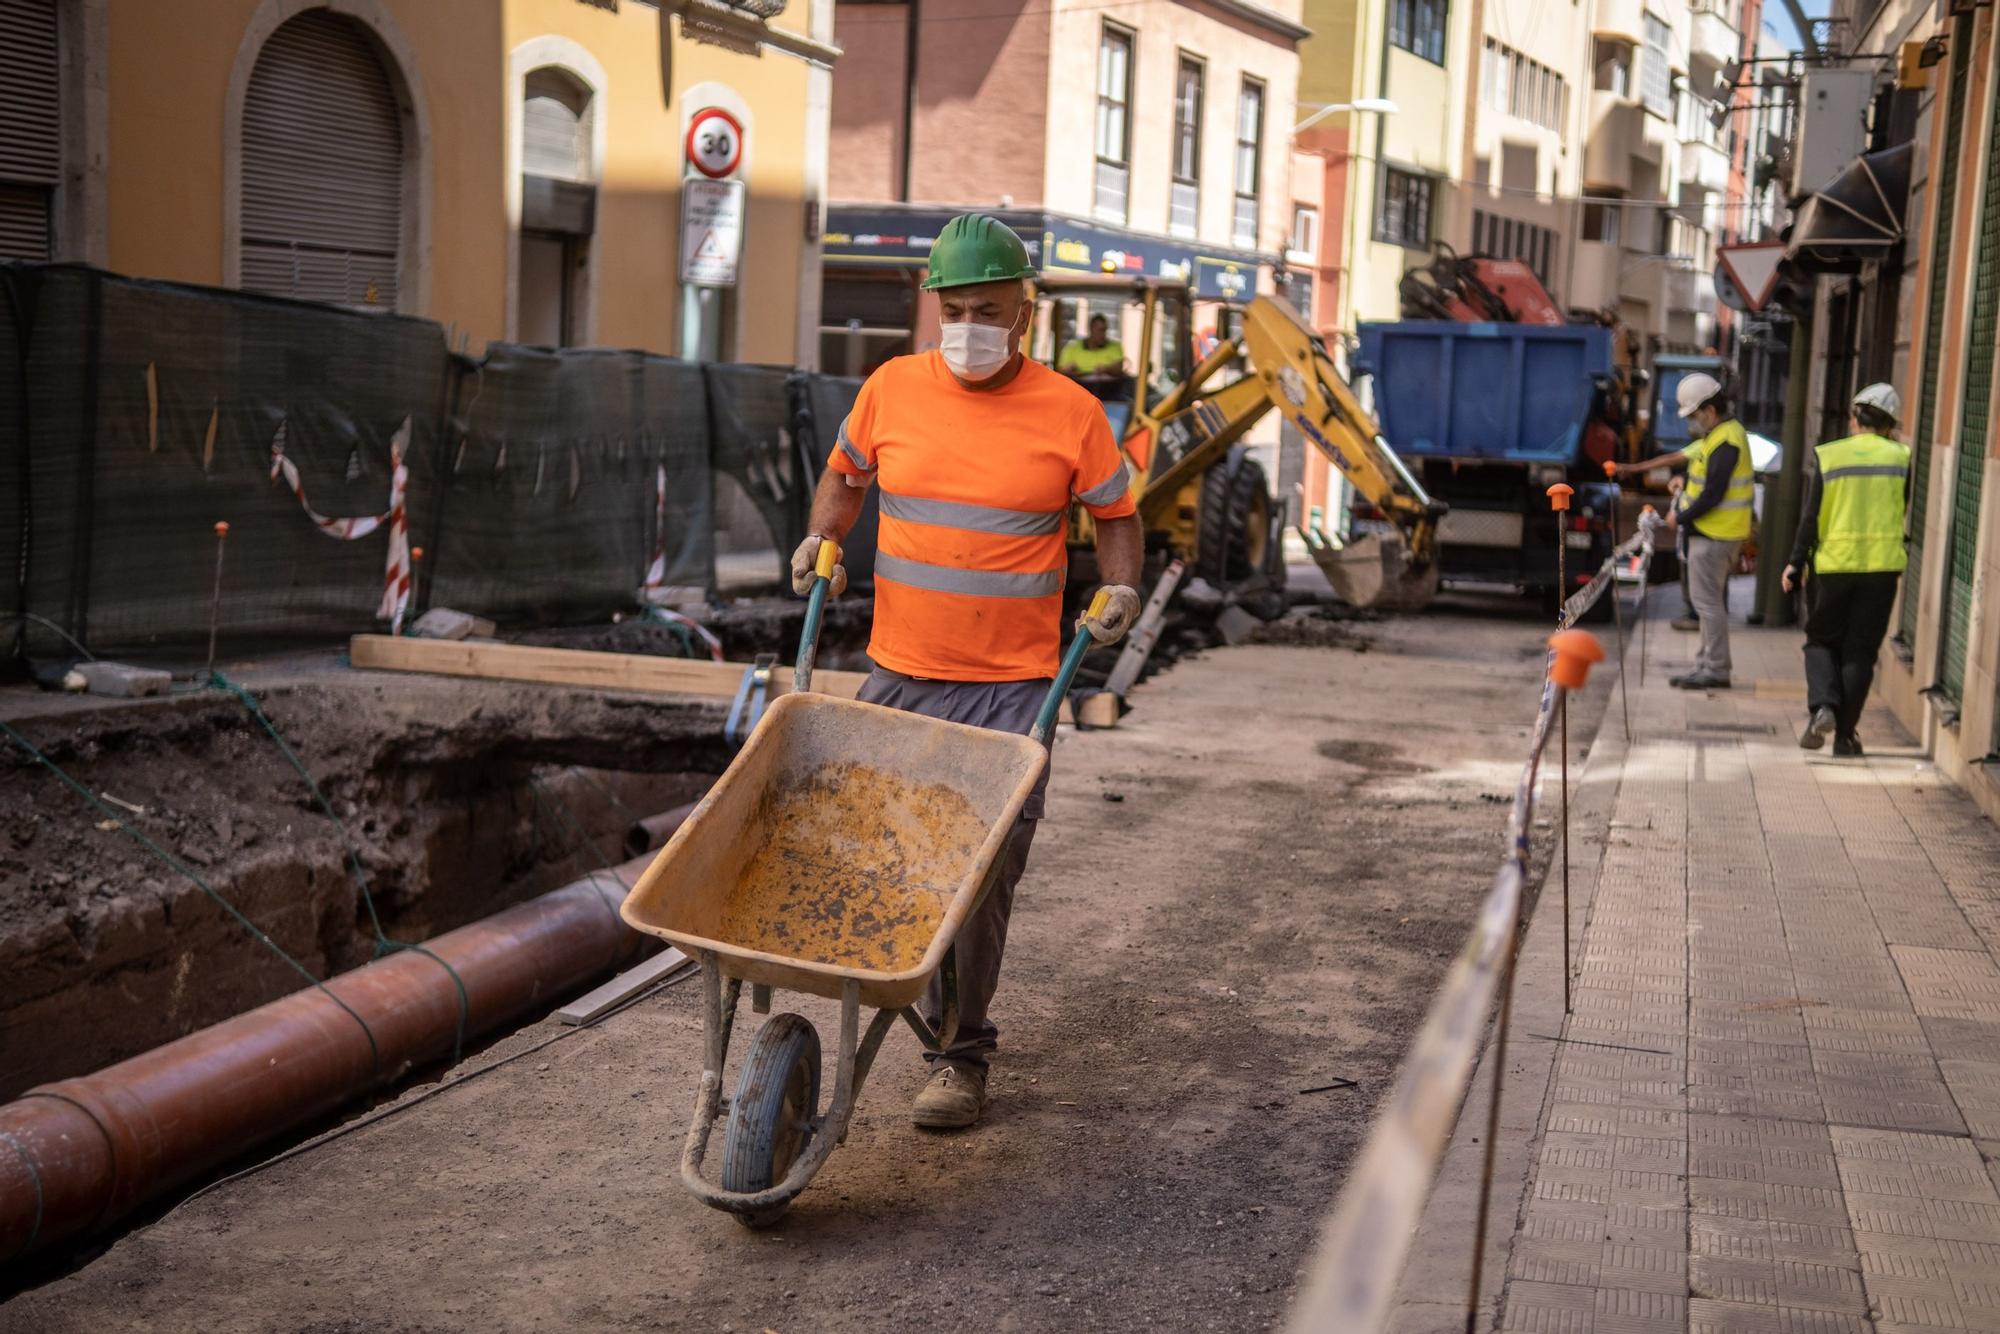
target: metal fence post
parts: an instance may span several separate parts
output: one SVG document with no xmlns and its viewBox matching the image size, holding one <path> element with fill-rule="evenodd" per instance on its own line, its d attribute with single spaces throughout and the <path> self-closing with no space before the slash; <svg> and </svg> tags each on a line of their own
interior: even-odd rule
<svg viewBox="0 0 2000 1334">
<path fill-rule="evenodd" d="M 1567 691 L 1557 701 L 1561 755 L 1560 769 L 1561 793 L 1561 873 L 1563 920 L 1563 986 L 1565 1014 L 1572 1012 L 1571 979 L 1571 916 L 1569 858 L 1569 801 L 1567 715 Z M 1568 583 L 1566 572 L 1567 514 L 1573 489 L 1566 484 L 1559 483 L 1549 487 L 1546 492 L 1555 515 L 1557 541 L 1558 597 L 1557 632 L 1569 630 L 1567 612 Z"/>
</svg>

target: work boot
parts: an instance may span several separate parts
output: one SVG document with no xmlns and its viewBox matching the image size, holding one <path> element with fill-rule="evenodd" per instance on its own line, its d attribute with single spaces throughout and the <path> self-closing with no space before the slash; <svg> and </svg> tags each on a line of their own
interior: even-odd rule
<svg viewBox="0 0 2000 1334">
<path fill-rule="evenodd" d="M 1684 676 L 1670 679 L 1670 684 L 1685 690 L 1705 690 L 1730 689 L 1731 683 L 1728 677 L 1702 672 L 1697 672 Z"/>
<path fill-rule="evenodd" d="M 936 1063 L 929 1081 L 913 1101 L 912 1119 L 915 1126 L 936 1129 L 969 1128 L 978 1121 L 987 1101 L 987 1073 L 985 1069 L 965 1062 L 945 1060 Z"/>
<path fill-rule="evenodd" d="M 1835 736 L 1832 753 L 1836 757 L 1862 757 L 1864 753 L 1863 747 L 1857 736 L 1853 734 Z"/>
<path fill-rule="evenodd" d="M 1673 630 L 1685 632 L 1695 632 L 1700 630 L 1700 622 L 1697 616 L 1685 615 L 1676 618 L 1670 623 Z"/>
<path fill-rule="evenodd" d="M 1822 706 L 1812 710 L 1808 723 L 1800 737 L 1799 745 L 1804 749 L 1817 750 L 1823 746 L 1827 738 L 1836 731 L 1837 720 L 1832 709 Z"/>
</svg>

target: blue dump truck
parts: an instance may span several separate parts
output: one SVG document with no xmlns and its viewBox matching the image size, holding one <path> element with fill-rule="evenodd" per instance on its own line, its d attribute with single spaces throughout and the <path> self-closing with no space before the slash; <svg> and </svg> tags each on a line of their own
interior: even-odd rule
<svg viewBox="0 0 2000 1334">
<path fill-rule="evenodd" d="M 1507 585 L 1541 599 L 1549 609 L 1592 576 L 1612 549 L 1618 492 L 1601 469 L 1614 436 L 1596 423 L 1616 385 L 1611 330 L 1602 326 L 1403 321 L 1362 324 L 1354 370 L 1372 381 L 1375 419 L 1383 437 L 1431 496 L 1450 505 L 1439 529 L 1441 579 L 1447 584 Z M 1545 491 L 1558 481 L 1574 488 L 1570 511 L 1558 522 Z M 1558 537 L 1567 550 L 1568 589 L 1558 589 Z"/>
</svg>

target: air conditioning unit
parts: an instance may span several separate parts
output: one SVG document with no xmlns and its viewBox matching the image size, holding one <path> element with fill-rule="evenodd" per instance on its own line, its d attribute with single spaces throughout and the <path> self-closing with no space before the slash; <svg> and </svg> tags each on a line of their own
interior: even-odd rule
<svg viewBox="0 0 2000 1334">
<path fill-rule="evenodd" d="M 1873 68 L 1826 68 L 1807 69 L 1803 77 L 1799 127 L 1790 191 L 1795 196 L 1813 191 L 1834 177 L 1866 148 L 1866 116 L 1874 95 L 1877 74 Z"/>
</svg>

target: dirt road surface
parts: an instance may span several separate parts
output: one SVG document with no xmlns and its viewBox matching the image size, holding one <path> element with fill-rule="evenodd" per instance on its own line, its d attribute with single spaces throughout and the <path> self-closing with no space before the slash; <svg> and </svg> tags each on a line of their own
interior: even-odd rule
<svg viewBox="0 0 2000 1334">
<path fill-rule="evenodd" d="M 988 1122 L 972 1133 L 939 1136 L 912 1129 L 905 1111 L 923 1076 L 911 1036 L 893 1030 L 850 1136 L 780 1227 L 754 1233 L 692 1201 L 675 1177 L 700 1061 L 698 986 L 685 984 L 189 1203 L 76 1272 L 0 1306 L 0 1330 L 380 1331 L 693 1329 L 747 1331 L 1267 1329 L 1282 1318 L 1330 1200 L 1498 861 L 1505 810 L 1537 701 L 1544 627 L 1501 605 L 1349 626 L 1339 647 L 1246 646 L 1203 654 L 1143 687 L 1120 729 L 1062 740 L 1048 818 L 1020 891 L 996 1018 L 1003 1031 Z M 527 1030 L 468 1063 L 491 1064 L 555 1034 L 553 1022 Z M 1606 695 L 1602 678 L 1571 718 L 1581 754 Z M 802 1010 L 832 1039 L 833 1006 L 781 993 L 776 1008 Z"/>
</svg>

